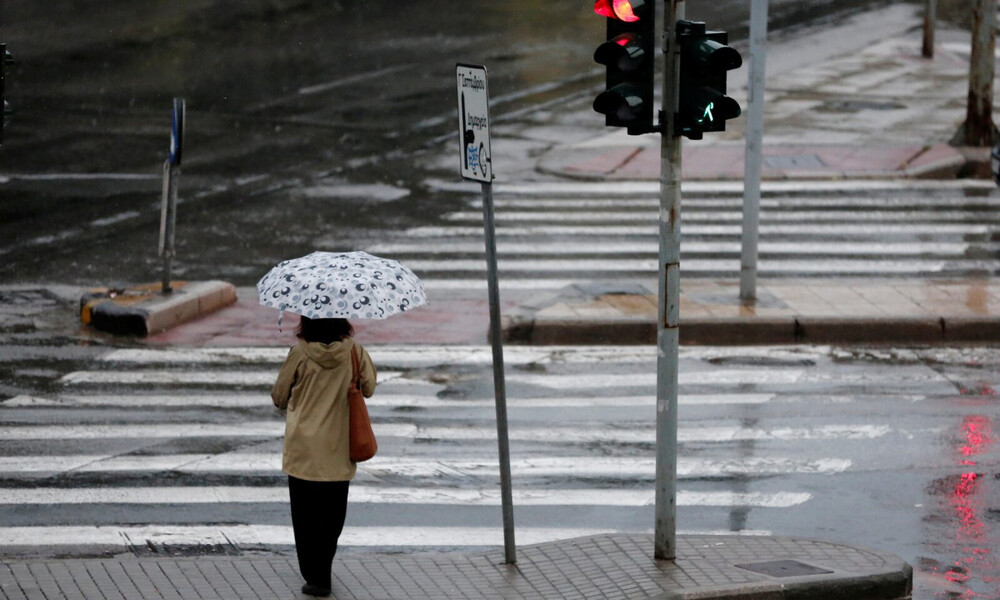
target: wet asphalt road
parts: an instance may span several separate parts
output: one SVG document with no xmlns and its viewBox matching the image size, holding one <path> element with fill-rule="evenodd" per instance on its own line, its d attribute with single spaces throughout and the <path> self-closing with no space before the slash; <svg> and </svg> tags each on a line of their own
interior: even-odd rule
<svg viewBox="0 0 1000 600">
<path fill-rule="evenodd" d="M 0 8 L 0 35 L 19 61 L 8 76 L 7 94 L 17 112 L 0 155 L 0 283 L 55 281 L 88 285 L 116 285 L 156 279 L 161 164 L 167 154 L 171 97 L 185 97 L 188 110 L 178 229 L 178 278 L 221 278 L 248 285 L 277 260 L 303 254 L 318 235 L 337 238 L 339 249 L 349 249 L 359 239 L 384 239 L 459 206 L 463 198 L 430 190 L 422 183 L 431 176 L 454 180 L 458 171 L 449 153 L 456 112 L 452 75 L 456 61 L 488 64 L 494 120 L 517 130 L 519 115 L 536 123 L 548 115 L 576 112 L 589 117 L 570 124 L 596 135 L 602 131 L 600 119 L 587 108 L 603 77 L 590 56 L 604 34 L 602 20 L 592 13 L 589 2 L 442 2 L 323 2 L 307 0 L 185 1 L 166 3 L 105 2 L 85 7 L 70 1 L 6 0 Z M 771 1 L 772 32 L 879 2 L 859 0 L 844 3 Z M 731 31 L 734 42 L 745 37 L 748 6 L 740 2 L 687 2 L 687 16 Z"/>
<path fill-rule="evenodd" d="M 1000 570 L 995 550 L 1000 542 L 1000 439 L 997 432 L 1000 355 L 995 349 L 803 347 L 705 348 L 681 350 L 678 524 L 683 532 L 736 532 L 824 539 L 896 552 L 915 567 L 918 598 L 995 598 Z M 239 532 L 248 529 L 270 540 L 266 529 L 290 525 L 279 471 L 282 419 L 271 408 L 266 394 L 282 349 L 120 350 L 41 344 L 7 333 L 0 357 L 8 399 L 0 402 L 0 523 L 0 553 L 11 555 L 94 552 L 86 543 L 93 527 L 163 529 L 129 551 L 194 553 L 289 552 L 288 542 L 253 542 Z M 648 531 L 653 524 L 652 483 L 655 350 L 647 347 L 555 348 L 509 347 L 507 377 L 517 526 L 522 541 L 561 532 Z M 343 551 L 403 551 L 484 544 L 500 531 L 497 487 L 495 431 L 488 347 L 371 347 L 383 381 L 369 405 L 380 442 L 380 458 L 362 466 L 354 483 Z M 202 545 L 169 547 L 170 536 L 204 524 L 237 537 L 230 544 L 208 537 Z M 391 527 L 415 528 L 407 542 L 399 542 Z"/>
</svg>

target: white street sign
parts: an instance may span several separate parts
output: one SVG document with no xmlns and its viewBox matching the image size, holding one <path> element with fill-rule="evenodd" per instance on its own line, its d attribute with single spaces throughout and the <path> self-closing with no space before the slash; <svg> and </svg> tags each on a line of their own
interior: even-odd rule
<svg viewBox="0 0 1000 600">
<path fill-rule="evenodd" d="M 459 133 L 461 149 L 461 174 L 463 178 L 488 183 L 493 181 L 489 127 L 489 108 L 487 78 L 487 72 L 484 66 L 458 64 L 456 70 L 459 116 Z"/>
</svg>

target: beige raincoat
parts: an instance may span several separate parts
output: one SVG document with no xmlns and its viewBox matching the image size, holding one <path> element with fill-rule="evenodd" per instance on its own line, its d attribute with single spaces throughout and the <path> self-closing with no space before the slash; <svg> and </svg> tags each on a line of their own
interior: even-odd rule
<svg viewBox="0 0 1000 600">
<path fill-rule="evenodd" d="M 273 403 L 279 409 L 287 410 L 282 471 L 297 478 L 312 481 L 346 481 L 355 478 L 356 464 L 349 459 L 349 413 L 347 392 L 352 376 L 351 348 L 356 346 L 360 365 L 360 378 L 362 391 L 365 397 L 371 397 L 375 390 L 377 374 L 370 357 L 361 345 L 350 338 L 330 344 L 301 341 L 291 348 L 271 392 Z"/>
</svg>

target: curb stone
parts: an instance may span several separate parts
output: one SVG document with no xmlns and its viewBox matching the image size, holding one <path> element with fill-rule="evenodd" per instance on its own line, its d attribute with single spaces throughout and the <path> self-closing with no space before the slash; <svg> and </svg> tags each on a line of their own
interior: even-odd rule
<svg viewBox="0 0 1000 600">
<path fill-rule="evenodd" d="M 94 289 L 82 295 L 80 299 L 81 321 L 99 330 L 115 334 L 145 336 L 165 331 L 175 326 L 213 312 L 236 302 L 236 287 L 228 282 L 213 280 L 201 282 L 172 282 L 173 291 L 167 294 L 159 292 L 160 284 L 146 284 L 119 290 L 100 288 Z"/>
</svg>

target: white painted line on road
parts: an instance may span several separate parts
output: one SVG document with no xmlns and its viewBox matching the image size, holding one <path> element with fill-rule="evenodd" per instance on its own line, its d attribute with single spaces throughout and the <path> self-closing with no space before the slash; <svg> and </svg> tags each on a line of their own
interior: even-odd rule
<svg viewBox="0 0 1000 600">
<path fill-rule="evenodd" d="M 814 428 L 773 428 L 719 427 L 681 427 L 676 434 L 680 443 L 721 443 L 735 441 L 788 441 L 845 439 L 858 440 L 882 437 L 892 432 L 890 427 L 882 425 L 830 425 Z M 510 440 L 525 442 L 591 443 L 608 443 L 617 444 L 640 443 L 651 444 L 656 442 L 656 429 L 631 424 L 626 427 L 612 425 L 599 427 L 512 427 L 509 433 Z M 420 427 L 414 439 L 427 441 L 442 440 L 496 440 L 496 430 L 488 427 Z"/>
<path fill-rule="evenodd" d="M 885 257 L 890 256 L 915 256 L 930 254 L 963 257 L 973 244 L 962 242 L 872 242 L 859 246 L 842 242 L 824 242 L 804 240 L 800 242 L 761 242 L 758 249 L 760 254 L 853 256 L 864 255 Z M 647 258 L 658 253 L 656 240 L 645 242 L 612 242 L 582 247 L 571 244 L 551 242 L 515 242 L 507 240 L 498 243 L 498 255 L 503 256 L 553 256 L 572 255 L 595 256 L 620 256 L 632 258 Z M 436 240 L 427 240 L 423 243 L 415 242 L 389 243 L 371 246 L 366 249 L 373 254 L 403 255 L 421 254 L 439 256 L 479 256 L 485 254 L 481 243 L 459 241 L 443 245 Z M 739 254 L 741 247 L 739 241 L 706 241 L 693 240 L 683 243 L 682 256 L 690 256 L 698 254 Z M 974 246 L 984 252 L 1000 253 L 1000 244 L 985 243 Z"/>
<path fill-rule="evenodd" d="M 160 363 L 252 364 L 257 363 L 266 363 L 279 366 L 290 352 L 287 347 L 264 348 L 256 347 L 234 347 L 232 348 L 186 348 L 152 349 L 135 348 L 114 350 L 101 355 L 98 359 L 105 362 Z"/>
<path fill-rule="evenodd" d="M 133 505 L 166 504 L 285 503 L 289 501 L 287 486 L 274 487 L 188 487 L 14 488 L 0 489 L 0 505 L 128 504 Z M 353 504 L 384 504 L 474 506 L 501 506 L 500 490 L 476 488 L 410 487 L 386 487 L 351 485 L 349 502 Z M 517 489 L 513 491 L 514 502 L 520 506 L 654 506 L 655 490 L 601 489 L 546 489 Z M 677 504 L 681 506 L 747 506 L 765 508 L 785 508 L 805 503 L 812 498 L 812 494 L 801 492 L 754 493 L 714 492 L 701 492 L 678 490 Z"/>
<path fill-rule="evenodd" d="M 120 384 L 125 385 L 148 384 L 184 385 L 208 384 L 221 385 L 272 386 L 277 373 L 270 371 L 233 371 L 155 370 L 102 370 L 98 371 L 75 371 L 62 376 L 61 382 L 68 385 L 77 384 Z M 507 381 L 564 390 L 571 389 L 598 389 L 625 385 L 631 387 L 656 385 L 656 374 L 648 372 L 638 373 L 592 373 L 568 374 L 534 374 L 512 373 L 507 376 Z M 680 377 L 680 384 L 773 383 L 794 383 L 802 377 L 803 371 L 799 369 L 782 369 L 721 369 L 717 371 L 683 372 Z M 433 381 L 379 372 L 379 386 L 388 385 L 407 387 L 444 386 Z M 423 377 L 434 377 L 425 373 Z"/>
<path fill-rule="evenodd" d="M 810 259 L 806 260 L 763 258 L 758 262 L 760 271 L 783 273 L 822 274 L 851 273 L 860 274 L 889 273 L 898 274 L 924 272 L 933 273 L 959 268 L 991 271 L 996 268 L 996 261 L 981 259 L 956 259 L 952 260 L 930 259 L 882 260 L 875 257 L 851 259 Z M 633 259 L 608 260 L 591 259 L 501 259 L 497 262 L 500 272 L 536 273 L 577 271 L 584 275 L 588 273 L 656 273 L 658 262 L 654 259 L 637 260 Z M 484 261 L 469 259 L 432 260 L 415 259 L 407 261 L 407 265 L 417 273 L 478 272 L 486 270 Z M 739 262 L 730 259 L 687 259 L 680 263 L 681 273 L 730 273 L 739 270 Z"/>
<path fill-rule="evenodd" d="M 179 370 L 151 370 L 137 371 L 119 370 L 97 371 L 75 371 L 67 374 L 60 378 L 60 382 L 67 385 L 82 384 L 113 384 L 136 385 L 150 384 L 183 385 L 254 386 L 272 386 L 277 376 L 277 370 L 259 371 L 227 371 L 223 370 L 211 371 Z M 427 381 L 404 378 L 400 372 L 382 371 L 378 373 L 379 385 L 385 384 L 411 386 L 437 385 Z"/>
<path fill-rule="evenodd" d="M 656 386 L 658 375 L 654 372 L 624 373 L 604 373 L 592 371 L 588 373 L 559 374 L 547 373 L 510 373 L 505 376 L 507 382 L 566 390 L 594 389 L 632 387 L 647 387 Z M 680 385 L 766 384 L 789 384 L 797 382 L 803 377 L 805 370 L 799 369 L 764 368 L 755 370 L 745 369 L 723 369 L 708 371 L 682 371 L 677 380 Z"/>
<path fill-rule="evenodd" d="M 283 437 L 286 423 L 278 421 L 265 421 L 230 424 L 191 423 L 149 424 L 130 423 L 124 424 L 44 425 L 0 426 L 0 440 L 22 440 L 149 439 L 208 437 Z M 413 437 L 417 435 L 417 426 L 409 424 L 375 422 L 372 426 L 377 436 L 394 437 Z"/>
<path fill-rule="evenodd" d="M 170 363 L 241 364 L 264 363 L 275 366 L 275 376 L 278 367 L 288 354 L 288 348 L 269 348 L 233 347 L 224 348 L 128 349 L 114 350 L 103 355 L 98 359 L 104 362 L 122 362 L 142 364 Z M 463 364 L 492 365 L 492 349 L 487 346 L 391 346 L 365 345 L 373 360 L 380 367 L 379 378 L 384 379 L 386 373 L 391 373 L 384 367 L 403 368 Z M 548 359 L 554 352 L 548 348 L 512 347 L 504 350 L 506 362 L 524 363 Z"/>
<path fill-rule="evenodd" d="M 595 284 L 594 278 L 583 276 L 574 279 L 560 278 L 529 278 L 506 276 L 499 281 L 500 291 L 542 292 L 559 291 L 570 285 L 580 283 Z M 421 281 L 425 290 L 438 292 L 447 291 L 481 291 L 486 289 L 487 283 L 484 272 L 480 278 L 457 278 L 449 279 L 421 276 Z"/>
<path fill-rule="evenodd" d="M 4 176 L 7 180 L 42 181 L 81 181 L 104 180 L 158 180 L 162 179 L 162 175 L 155 175 L 140 173 L 47 173 L 43 174 L 8 174 Z"/>
<path fill-rule="evenodd" d="M 997 230 L 998 226 L 977 224 L 934 224 L 888 223 L 882 224 L 852 223 L 848 229 L 842 224 L 774 224 L 762 223 L 759 228 L 762 234 L 779 236 L 788 235 L 832 236 L 838 239 L 848 234 L 854 239 L 864 236 L 909 235 L 932 235 L 937 234 L 960 235 L 985 235 Z M 503 243 L 502 238 L 513 236 L 592 236 L 597 237 L 658 236 L 658 229 L 655 221 L 643 226 L 604 225 L 557 225 L 507 226 L 497 225 L 498 246 Z M 482 228 L 459 226 L 452 227 L 434 226 L 425 226 L 408 229 L 405 235 L 410 238 L 438 238 L 482 236 Z M 700 235 L 726 235 L 738 237 L 741 233 L 741 224 L 724 225 L 685 223 L 683 233 L 685 237 Z"/>
<path fill-rule="evenodd" d="M 57 406 L 66 407 L 116 407 L 139 408 L 174 407 L 203 408 L 258 408 L 272 406 L 269 395 L 247 395 L 229 394 L 207 395 L 126 395 L 73 395 L 59 396 L 53 399 L 22 395 L 0 402 L 0 408 L 15 408 Z M 601 395 L 596 397 L 563 397 L 507 398 L 507 406 L 512 409 L 553 408 L 619 407 L 653 407 L 656 401 L 655 396 L 643 395 L 614 397 Z M 378 394 L 365 400 L 369 407 L 389 408 L 406 407 L 439 408 L 493 408 L 496 402 L 492 399 L 444 399 L 431 395 L 386 395 Z M 767 404 L 775 399 L 775 394 L 734 394 L 683 394 L 679 396 L 679 403 L 686 406 Z"/>
<path fill-rule="evenodd" d="M 196 423 L 154 425 L 150 424 L 125 424 L 0 426 L 0 440 L 83 440 L 106 439 L 173 439 L 199 437 L 280 437 L 284 435 L 284 422 L 251 422 L 231 425 Z M 678 441 L 714 443 L 747 440 L 768 440 L 779 441 L 825 439 L 871 439 L 889 434 L 892 429 L 881 425 L 828 425 L 823 427 L 805 428 L 682 427 L 678 431 Z M 611 424 L 598 427 L 573 426 L 559 427 L 511 427 L 509 434 L 510 440 L 530 442 L 594 443 L 655 443 L 655 430 L 651 427 L 643 427 L 632 424 L 625 426 Z M 377 437 L 405 438 L 419 441 L 496 440 L 496 429 L 491 426 L 479 426 L 460 423 L 450 427 L 376 422 L 372 424 Z"/>
<path fill-rule="evenodd" d="M 589 222 L 608 223 L 658 222 L 658 211 L 630 211 L 626 212 L 606 211 L 498 211 L 496 216 L 497 226 L 501 228 L 508 223 L 518 222 L 585 223 Z M 863 212 L 863 221 L 868 224 L 883 223 L 965 223 L 981 225 L 996 220 L 997 214 L 973 211 L 887 211 L 868 210 Z M 819 223 L 855 224 L 862 219 L 858 212 L 800 210 L 796 211 L 768 211 L 761 215 L 761 223 L 796 221 Z M 684 225 L 696 223 L 742 222 L 742 211 L 706 211 L 686 210 L 683 215 Z M 459 223 L 474 223 L 482 220 L 482 212 L 459 211 L 445 214 L 442 220 Z"/>
<path fill-rule="evenodd" d="M 288 352 L 287 348 L 220 347 L 216 348 L 134 349 L 121 349 L 108 352 L 98 358 L 104 362 L 122 362 L 142 364 L 171 363 L 198 363 L 221 364 L 266 363 L 277 367 L 284 359 Z M 514 345 L 504 348 L 505 364 L 525 364 L 538 362 L 567 364 L 586 363 L 603 363 L 612 364 L 655 361 L 656 349 L 651 346 L 553 346 L 538 347 Z M 375 363 L 381 367 L 380 378 L 388 371 L 383 365 L 398 369 L 405 368 L 459 364 L 466 365 L 491 365 L 493 360 L 491 347 L 482 345 L 457 346 L 395 345 L 373 345 L 365 345 Z M 682 348 L 682 354 L 690 351 Z M 772 353 L 776 351 L 772 348 L 767 348 Z"/>
<path fill-rule="evenodd" d="M 230 453 L 215 455 L 198 454 L 145 456 L 124 455 L 0 457 L 0 473 L 60 473 L 69 471 L 95 473 L 134 472 L 237 473 L 277 476 L 281 474 L 281 453 L 279 449 L 271 453 Z M 652 477 L 656 471 L 654 458 L 639 457 L 573 456 L 547 456 L 532 458 L 512 458 L 512 470 L 521 477 L 572 477 L 585 478 Z M 826 474 L 843 472 L 852 466 L 852 460 L 836 458 L 803 459 L 751 457 L 728 460 L 718 460 L 680 457 L 678 461 L 678 475 L 688 477 L 713 477 L 735 475 L 764 476 L 778 474 Z M 500 477 L 496 459 L 433 459 L 380 455 L 358 466 L 359 481 L 391 477 L 435 478 Z"/>
<path fill-rule="evenodd" d="M 91 384 L 139 385 L 146 384 L 171 385 L 234 385 L 268 387 L 272 385 L 276 376 L 274 372 L 192 371 L 173 371 L 151 370 L 146 371 L 115 370 L 111 371 L 75 371 L 62 377 L 61 382 L 68 385 Z M 647 387 L 656 385 L 656 373 L 645 372 L 624 374 L 610 373 L 550 374 L 534 374 L 512 373 L 507 375 L 507 382 L 564 390 L 599 389 L 618 387 Z M 776 369 L 748 370 L 721 369 L 717 371 L 682 372 L 679 381 L 682 385 L 763 384 L 787 384 L 797 382 L 803 375 L 802 370 L 780 370 Z M 379 386 L 408 387 L 445 387 L 430 380 L 397 377 L 387 381 L 380 381 Z"/>
<path fill-rule="evenodd" d="M 924 197 L 912 195 L 894 196 L 831 196 L 762 198 L 759 205 L 763 210 L 784 211 L 807 209 L 823 209 L 849 211 L 876 209 L 885 210 L 889 208 L 904 209 L 932 208 L 965 209 L 969 207 L 1000 207 L 1000 197 L 985 196 L 972 198 L 961 195 L 937 195 Z M 498 209 L 580 209 L 589 210 L 612 209 L 620 210 L 629 209 L 659 209 L 659 198 L 584 198 L 574 196 L 558 198 L 496 198 L 493 205 Z M 684 206 L 701 209 L 710 208 L 730 208 L 738 210 L 742 208 L 743 197 L 684 197 Z M 470 198 L 468 206 L 481 209 L 482 202 L 480 198 Z"/>
<path fill-rule="evenodd" d="M 298 95 L 310 95 L 324 92 L 345 86 L 353 85 L 359 82 L 373 78 L 380 79 L 399 71 L 410 69 L 414 65 L 397 65 L 376 70 L 368 71 L 355 75 L 340 78 L 329 82 L 302 87 L 298 91 Z"/>
</svg>

